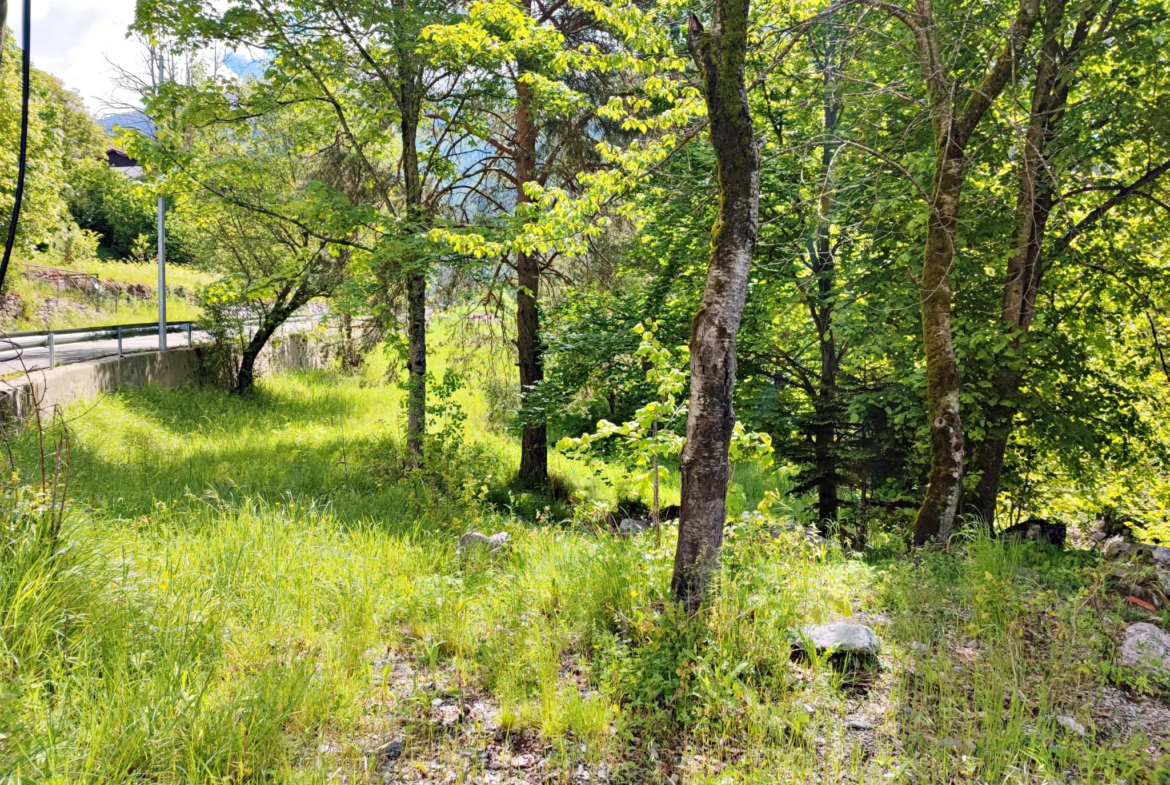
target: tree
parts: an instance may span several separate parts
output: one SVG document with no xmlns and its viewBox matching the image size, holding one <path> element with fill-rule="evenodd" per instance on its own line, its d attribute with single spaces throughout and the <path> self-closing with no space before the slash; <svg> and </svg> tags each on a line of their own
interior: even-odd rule
<svg viewBox="0 0 1170 785">
<path fill-rule="evenodd" d="M 909 29 L 926 91 L 932 130 L 934 161 L 931 189 L 922 193 L 927 203 L 927 232 L 921 275 L 918 279 L 927 375 L 927 405 L 931 438 L 931 467 L 928 487 L 915 524 L 914 542 L 920 546 L 933 538 L 946 542 L 954 525 L 962 489 L 965 444 L 960 411 L 960 371 L 955 355 L 952 316 L 951 270 L 955 257 L 955 237 L 965 176 L 966 149 L 985 114 L 1012 77 L 1039 16 L 1039 0 L 1022 0 L 991 66 L 977 85 L 965 86 L 955 76 L 955 66 L 944 61 L 945 46 L 940 41 L 940 27 L 932 0 L 915 0 L 913 11 L 878 0 L 866 0 L 867 4 L 893 15 Z"/>
<path fill-rule="evenodd" d="M 446 212 L 450 218 L 452 190 L 464 179 L 467 165 L 461 114 L 469 97 L 461 91 L 461 68 L 444 69 L 419 48 L 424 29 L 457 16 L 458 6 L 427 0 L 398 0 L 382 4 L 307 0 L 277 5 L 258 0 L 237 0 L 224 8 L 209 4 L 139 4 L 138 26 L 142 31 L 163 30 L 189 46 L 217 42 L 269 51 L 263 79 L 270 89 L 241 101 L 230 80 L 221 85 L 210 123 L 246 122 L 258 114 L 275 114 L 294 104 L 320 103 L 333 113 L 337 143 L 345 148 L 356 166 L 348 174 L 364 182 L 346 192 L 360 201 L 346 207 L 370 207 L 381 214 L 371 222 L 370 253 L 362 255 L 377 285 L 364 287 L 375 297 L 374 311 L 385 323 L 394 319 L 391 286 L 403 283 L 407 304 L 408 374 L 407 445 L 415 463 L 421 456 L 426 424 L 426 304 L 428 271 L 435 254 L 426 234 L 433 221 Z"/>
<path fill-rule="evenodd" d="M 710 137 L 716 160 L 719 214 L 712 231 L 711 252 L 703 298 L 691 327 L 691 378 L 686 440 L 680 464 L 682 485 L 679 531 L 672 581 L 673 595 L 690 612 L 697 610 L 719 564 L 726 510 L 730 444 L 735 424 L 733 401 L 737 366 L 736 340 L 747 292 L 748 277 L 758 232 L 759 161 L 747 97 L 746 70 L 749 18 L 749 0 L 715 0 L 709 30 L 692 14 L 688 20 L 688 44 L 699 72 L 710 125 Z"/>
<path fill-rule="evenodd" d="M 1012 248 L 1003 278 L 1000 318 L 1008 339 L 996 359 L 991 378 L 997 402 L 987 412 L 986 436 L 978 445 L 969 469 L 978 481 L 965 506 L 993 528 L 1007 447 L 1021 409 L 1019 398 L 1027 375 L 1030 351 L 1026 339 L 1036 317 L 1045 271 L 1069 251 L 1072 243 L 1109 212 L 1131 197 L 1145 195 L 1170 168 L 1170 156 L 1155 147 L 1165 134 L 1146 114 L 1117 123 L 1115 95 L 1103 93 L 1104 101 L 1083 99 L 1070 109 L 1070 97 L 1082 92 L 1094 98 L 1094 89 L 1081 90 L 1086 70 L 1102 71 L 1101 61 L 1121 36 L 1123 49 L 1141 53 L 1120 58 L 1140 60 L 1148 51 L 1141 40 L 1144 31 L 1157 22 L 1150 18 L 1140 25 L 1134 22 L 1144 16 L 1142 8 L 1133 8 L 1119 18 L 1120 2 L 1099 0 L 1070 8 L 1066 0 L 1045 0 L 1040 49 L 1030 78 L 1031 94 L 1017 166 L 1016 220 Z M 1091 162 L 1135 144 L 1144 149 L 1134 172 L 1114 186 L 1078 186 L 1073 155 L 1085 155 Z M 1058 205 L 1070 206 L 1070 200 L 1104 190 L 1110 196 L 1091 206 L 1054 242 L 1048 242 L 1048 226 Z M 1102 111 L 1114 115 L 1112 124 Z M 1072 128 L 1065 120 L 1072 113 Z"/>
<path fill-rule="evenodd" d="M 224 275 L 203 293 L 211 332 L 230 353 L 226 358 L 232 391 L 243 395 L 253 390 L 258 356 L 279 327 L 313 298 L 331 295 L 346 277 L 354 254 L 371 254 L 369 226 L 374 216 L 362 206 L 364 181 L 358 164 L 338 140 L 321 148 L 320 140 L 329 138 L 329 111 L 319 106 L 295 104 L 278 113 L 261 113 L 243 122 L 198 124 L 196 120 L 215 108 L 219 95 L 214 88 L 203 94 L 198 86 L 184 94 L 186 112 L 176 117 L 173 127 L 159 125 L 153 138 L 138 133 L 129 137 L 131 151 L 152 177 L 166 171 L 168 189 L 177 195 L 174 214 L 197 228 L 195 244 L 200 263 Z M 246 105 L 250 91 L 266 91 L 266 84 L 238 84 L 239 97 Z M 213 101 L 211 109 L 201 99 Z"/>
</svg>

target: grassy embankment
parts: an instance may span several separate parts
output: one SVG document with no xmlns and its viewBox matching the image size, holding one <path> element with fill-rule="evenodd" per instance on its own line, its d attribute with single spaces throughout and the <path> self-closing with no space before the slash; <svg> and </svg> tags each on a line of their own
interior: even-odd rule
<svg viewBox="0 0 1170 785">
<path fill-rule="evenodd" d="M 560 521 L 538 501 L 516 499 L 539 520 L 518 520 L 499 504 L 518 454 L 512 437 L 489 428 L 485 402 L 465 391 L 455 394 L 469 418 L 461 435 L 443 428 L 422 471 L 407 471 L 402 452 L 400 393 L 373 368 L 359 379 L 312 373 L 265 380 L 255 398 L 241 400 L 214 389 L 148 390 L 111 396 L 73 421 L 71 511 L 55 546 L 34 501 L 8 516 L 0 546 L 0 781 L 65 783 L 188 782 L 570 782 L 592 781 L 717 783 L 868 782 L 1166 782 L 1165 743 L 1094 713 L 1118 673 L 1108 664 L 1123 609 L 1102 593 L 1092 558 L 975 541 L 951 557 L 932 552 L 894 562 L 852 558 L 767 527 L 800 506 L 787 499 L 741 520 L 729 533 L 722 584 L 701 620 L 681 619 L 667 603 L 673 537 L 625 539 L 590 531 L 599 509 L 625 493 L 621 471 L 553 457 L 556 476 L 597 504 L 579 503 L 574 521 Z M 880 670 L 846 679 L 822 662 L 792 662 L 787 636 L 800 624 L 845 616 L 868 620 L 885 643 Z M 499 556 L 458 553 L 457 538 L 469 529 L 510 532 L 513 547 Z M 24 477 L 40 476 L 32 433 L 16 446 Z M 757 489 L 784 485 L 782 477 L 742 469 Z M 1065 714 L 1087 727 L 1084 737 L 1057 724 Z"/>
<path fill-rule="evenodd" d="M 112 297 L 108 295 L 99 301 L 86 301 L 82 294 L 64 287 L 59 293 L 56 285 L 44 280 L 29 278 L 22 274 L 23 266 L 19 263 L 14 266 L 11 286 L 8 291 L 20 297 L 23 308 L 19 314 L 6 314 L 0 323 L 0 328 L 7 330 L 37 330 L 157 321 L 157 269 L 155 265 L 120 261 L 80 260 L 65 265 L 55 256 L 36 254 L 24 261 L 34 264 L 91 273 L 98 276 L 102 282 L 115 282 L 119 284 L 141 284 L 149 289 L 149 296 L 145 299 L 125 294 L 119 296 L 116 310 Z M 170 321 L 198 320 L 200 312 L 194 293 L 216 276 L 179 265 L 169 265 L 167 269 L 167 314 Z"/>
</svg>

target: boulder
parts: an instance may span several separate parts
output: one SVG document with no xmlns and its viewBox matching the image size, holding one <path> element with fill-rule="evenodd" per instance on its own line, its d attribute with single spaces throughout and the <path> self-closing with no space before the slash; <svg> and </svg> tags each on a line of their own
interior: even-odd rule
<svg viewBox="0 0 1170 785">
<path fill-rule="evenodd" d="M 828 655 L 831 662 L 836 665 L 852 662 L 869 663 L 876 659 L 881 650 L 879 639 L 873 629 L 865 625 L 843 622 L 833 623 L 801 627 L 801 639 L 798 645 L 798 651 L 808 655 L 805 649 L 806 641 L 814 647 L 817 653 L 823 656 Z"/>
<path fill-rule="evenodd" d="M 1124 666 L 1148 669 L 1166 676 L 1170 676 L 1170 635 L 1152 624 L 1145 622 L 1138 622 L 1127 627 L 1121 649 L 1121 661 Z"/>
<path fill-rule="evenodd" d="M 460 538 L 459 545 L 460 550 L 468 550 L 478 547 L 485 547 L 492 553 L 499 553 L 507 544 L 508 540 L 508 536 L 507 532 L 499 532 L 490 536 L 485 535 L 476 531 L 472 531 L 465 534 Z"/>
<path fill-rule="evenodd" d="M 1004 540 L 1010 539 L 1031 540 L 1044 543 L 1063 548 L 1067 538 L 1067 525 L 1059 522 L 1051 522 L 1043 519 L 1033 518 L 1004 530 L 998 535 Z"/>
</svg>

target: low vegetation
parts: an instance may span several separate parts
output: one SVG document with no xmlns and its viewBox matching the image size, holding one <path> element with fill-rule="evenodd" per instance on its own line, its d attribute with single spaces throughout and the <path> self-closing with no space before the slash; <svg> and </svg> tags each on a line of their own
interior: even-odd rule
<svg viewBox="0 0 1170 785">
<path fill-rule="evenodd" d="M 468 417 L 465 442 L 433 421 L 428 464 L 410 471 L 401 419 L 402 392 L 370 367 L 362 377 L 309 373 L 270 379 L 249 399 L 211 388 L 121 393 L 71 412 L 69 502 L 7 483 L 0 574 L 0 664 L 7 687 L 0 697 L 0 778 L 13 782 L 506 782 L 752 782 L 1164 782 L 1170 763 L 1163 685 L 1113 666 L 1118 627 L 1141 610 L 1106 592 L 1097 556 L 973 538 L 958 543 L 951 555 L 928 549 L 909 561 L 871 551 L 849 554 L 785 524 L 804 515 L 801 499 L 785 493 L 784 472 L 750 471 L 755 506 L 729 527 L 724 569 L 712 600 L 696 618 L 678 614 L 669 598 L 675 528 L 667 524 L 662 541 L 612 534 L 601 515 L 631 493 L 623 472 L 554 455 L 553 472 L 574 502 L 565 520 L 550 516 L 551 504 L 509 505 L 509 472 L 518 449 L 508 434 L 489 428 L 485 403 L 464 390 L 447 398 L 447 418 Z M 789 646 L 801 625 L 840 618 L 864 621 L 878 630 L 884 648 L 877 669 L 840 672 L 821 659 L 793 660 Z M 37 434 L 27 431 L 13 447 L 22 479 L 41 476 Z M 460 551 L 459 536 L 468 530 L 509 533 L 507 549 Z"/>
</svg>

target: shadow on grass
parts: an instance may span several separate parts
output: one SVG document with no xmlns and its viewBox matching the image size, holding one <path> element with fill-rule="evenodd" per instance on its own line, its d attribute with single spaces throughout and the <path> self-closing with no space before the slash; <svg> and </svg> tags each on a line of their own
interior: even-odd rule
<svg viewBox="0 0 1170 785">
<path fill-rule="evenodd" d="M 411 529 L 439 527 L 459 516 L 460 507 L 451 497 L 442 477 L 403 473 L 402 449 L 390 423 L 370 421 L 368 407 L 384 405 L 396 417 L 389 397 L 371 402 L 365 390 L 360 398 L 354 385 L 326 373 L 304 372 L 259 387 L 253 396 L 239 397 L 215 387 L 188 386 L 177 390 L 146 389 L 121 393 L 83 414 L 73 423 L 71 496 L 102 517 L 172 521 L 176 525 L 194 525 L 213 518 L 218 505 L 237 505 L 249 499 L 271 504 L 326 507 L 341 524 Z M 25 477 L 39 472 L 34 433 L 25 433 L 15 446 L 18 464 Z"/>
</svg>

